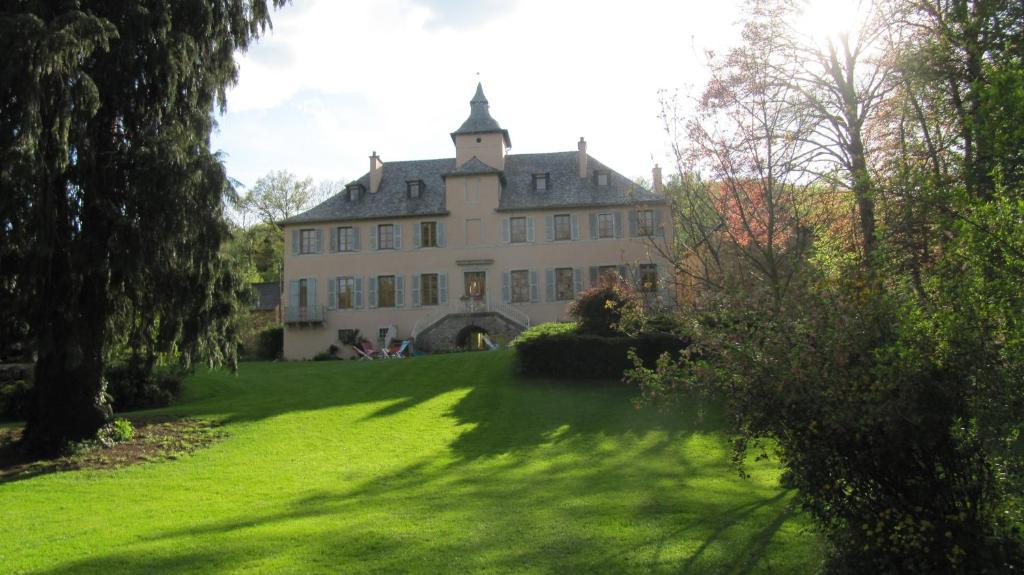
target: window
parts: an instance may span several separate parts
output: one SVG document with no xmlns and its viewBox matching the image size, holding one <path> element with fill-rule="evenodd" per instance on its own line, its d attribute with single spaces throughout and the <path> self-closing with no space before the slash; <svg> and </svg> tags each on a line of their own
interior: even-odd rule
<svg viewBox="0 0 1024 575">
<path fill-rule="evenodd" d="M 650 209 L 642 209 L 637 211 L 637 231 L 640 236 L 649 236 L 654 234 L 654 211 Z"/>
<path fill-rule="evenodd" d="M 618 273 L 618 266 L 614 265 L 607 266 L 598 266 L 598 280 L 600 284 L 614 283 L 619 276 Z"/>
<path fill-rule="evenodd" d="M 348 194 L 348 201 L 356 201 L 359 199 L 360 191 L 360 186 L 356 185 L 352 185 L 347 188 Z"/>
<path fill-rule="evenodd" d="M 420 224 L 421 228 L 421 247 L 438 247 L 437 234 L 437 222 L 423 222 Z"/>
<path fill-rule="evenodd" d="M 378 308 L 395 307 L 395 276 L 377 276 L 378 290 Z"/>
<path fill-rule="evenodd" d="M 527 240 L 527 221 L 526 217 L 512 217 L 510 220 L 510 243 L 525 243 Z"/>
<path fill-rule="evenodd" d="M 598 215 L 597 219 L 598 227 L 598 238 L 613 238 L 615 234 L 613 213 L 603 213 Z"/>
<path fill-rule="evenodd" d="M 548 173 L 542 174 L 533 174 L 533 187 L 535 191 L 546 191 L 548 188 Z"/>
<path fill-rule="evenodd" d="M 529 270 L 517 270 L 511 272 L 511 299 L 512 303 L 522 303 L 530 301 L 530 291 Z"/>
<path fill-rule="evenodd" d="M 354 297 L 355 281 L 353 277 L 339 277 L 337 280 L 337 296 L 336 305 L 337 309 L 352 309 L 354 306 Z"/>
<path fill-rule="evenodd" d="M 343 226 L 338 228 L 338 251 L 344 252 L 353 251 L 356 249 L 356 229 L 350 226 Z"/>
<path fill-rule="evenodd" d="M 408 197 L 411 199 L 415 199 L 420 197 L 422 192 L 423 184 L 419 179 L 414 181 L 407 181 L 407 185 Z"/>
<path fill-rule="evenodd" d="M 556 241 L 567 240 L 571 240 L 571 220 L 570 215 L 565 214 L 554 215 L 554 238 Z"/>
<path fill-rule="evenodd" d="M 608 186 L 609 180 L 609 176 L 608 172 L 599 171 L 595 173 L 595 179 L 598 186 Z"/>
<path fill-rule="evenodd" d="M 574 297 L 574 273 L 572 268 L 556 268 L 555 273 L 555 291 L 556 299 L 560 301 L 565 300 L 572 300 Z"/>
<path fill-rule="evenodd" d="M 378 226 L 377 230 L 378 238 L 378 249 L 394 249 L 394 226 L 391 224 L 383 224 Z"/>
<path fill-rule="evenodd" d="M 420 277 L 420 291 L 421 305 L 437 305 L 439 300 L 438 295 L 438 274 L 434 273 L 432 274 L 422 274 Z"/>
<path fill-rule="evenodd" d="M 486 295 L 486 273 L 481 271 L 464 273 L 465 287 L 465 297 L 481 298 Z"/>
<path fill-rule="evenodd" d="M 300 254 L 309 254 L 316 253 L 318 250 L 316 233 L 316 229 L 302 229 L 300 232 Z"/>
<path fill-rule="evenodd" d="M 299 308 L 302 309 L 308 308 L 310 304 L 309 300 L 308 279 L 298 279 L 298 296 Z"/>
<path fill-rule="evenodd" d="M 641 264 L 639 267 L 639 271 L 640 289 L 646 293 L 653 293 L 657 291 L 658 287 L 658 279 L 657 266 L 654 264 Z"/>
<path fill-rule="evenodd" d="M 378 349 L 383 349 L 387 340 L 390 329 L 391 328 L 388 326 L 378 328 L 378 335 L 377 339 Z"/>
</svg>

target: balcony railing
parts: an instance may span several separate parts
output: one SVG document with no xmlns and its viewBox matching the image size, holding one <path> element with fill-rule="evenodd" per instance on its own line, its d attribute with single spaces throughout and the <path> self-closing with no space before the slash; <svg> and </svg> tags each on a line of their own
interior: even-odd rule
<svg viewBox="0 0 1024 575">
<path fill-rule="evenodd" d="M 319 305 L 301 307 L 286 306 L 284 309 L 284 322 L 287 324 L 322 324 L 325 320 L 325 306 Z"/>
</svg>

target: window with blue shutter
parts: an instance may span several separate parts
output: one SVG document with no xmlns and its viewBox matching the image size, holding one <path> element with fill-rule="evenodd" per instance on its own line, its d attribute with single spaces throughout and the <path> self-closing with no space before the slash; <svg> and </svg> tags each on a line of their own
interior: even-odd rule
<svg viewBox="0 0 1024 575">
<path fill-rule="evenodd" d="M 446 305 L 448 302 L 448 278 L 446 273 L 439 273 L 438 276 L 438 285 L 439 301 L 439 305 Z"/>
</svg>

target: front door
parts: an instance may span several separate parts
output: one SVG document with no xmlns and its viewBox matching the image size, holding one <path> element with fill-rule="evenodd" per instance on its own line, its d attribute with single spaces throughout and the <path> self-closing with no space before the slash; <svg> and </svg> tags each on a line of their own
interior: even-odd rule
<svg viewBox="0 0 1024 575">
<path fill-rule="evenodd" d="M 486 297 L 486 272 L 480 271 L 475 271 L 471 272 L 464 272 L 465 283 L 464 284 L 466 298 L 470 300 L 484 301 Z"/>
</svg>

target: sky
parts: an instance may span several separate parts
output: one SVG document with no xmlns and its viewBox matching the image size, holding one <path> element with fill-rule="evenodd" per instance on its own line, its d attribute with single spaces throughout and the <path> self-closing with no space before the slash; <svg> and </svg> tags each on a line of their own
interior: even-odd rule
<svg viewBox="0 0 1024 575">
<path fill-rule="evenodd" d="M 586 137 L 589 154 L 628 177 L 650 179 L 653 165 L 671 166 L 669 140 L 659 116 L 661 99 L 678 91 L 683 102 L 697 94 L 706 77 L 706 49 L 720 52 L 739 41 L 739 0 L 612 1 L 594 0 L 297 0 L 275 13 L 273 30 L 239 59 L 239 82 L 228 93 L 227 112 L 219 118 L 211 147 L 223 152 L 229 175 L 248 187 L 271 170 L 285 170 L 317 180 L 353 180 L 368 171 L 370 154 L 376 151 L 384 161 L 454 157 L 451 133 L 467 118 L 477 81 L 482 82 L 494 118 L 511 133 L 512 154 L 576 150 L 579 137 Z"/>
</svg>

